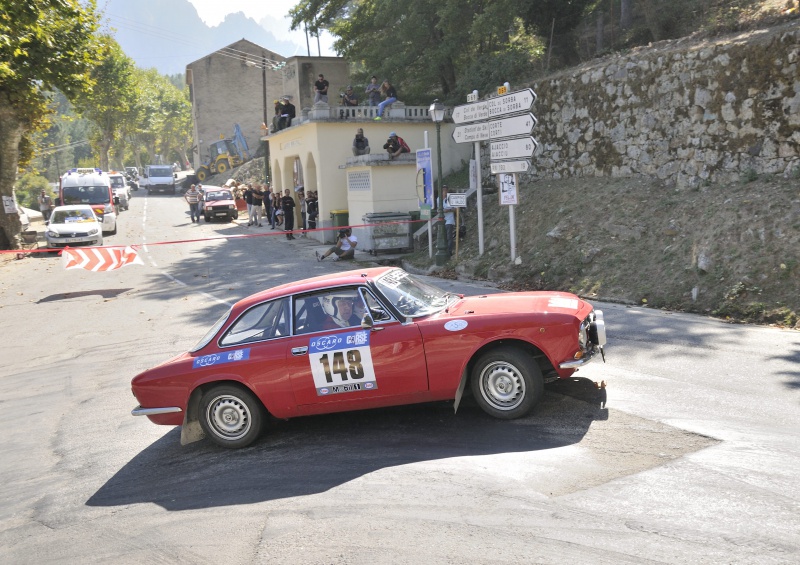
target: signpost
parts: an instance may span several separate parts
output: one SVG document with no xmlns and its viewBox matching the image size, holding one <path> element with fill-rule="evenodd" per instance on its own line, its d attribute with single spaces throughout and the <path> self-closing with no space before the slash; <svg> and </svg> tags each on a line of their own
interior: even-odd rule
<svg viewBox="0 0 800 565">
<path fill-rule="evenodd" d="M 451 207 L 456 208 L 462 208 L 467 206 L 467 195 L 463 193 L 449 193 L 447 197 L 447 202 Z"/>
<path fill-rule="evenodd" d="M 453 113 L 453 121 L 457 124 L 469 124 L 457 126 L 451 135 L 456 143 L 474 143 L 476 159 L 479 159 L 479 142 L 492 140 L 490 145 L 491 173 L 497 174 L 501 187 L 501 204 L 509 205 L 509 217 L 512 261 L 516 260 L 516 251 L 514 205 L 518 203 L 517 179 L 516 173 L 527 172 L 532 168 L 530 159 L 539 148 L 539 144 L 531 135 L 538 121 L 530 110 L 538 97 L 533 90 L 529 88 L 507 94 L 508 82 L 497 90 L 499 96 L 482 102 L 476 102 L 475 92 L 468 97 L 468 104 L 455 107 Z M 482 198 L 479 191 L 478 207 L 479 217 L 479 253 L 483 255 L 482 215 L 480 207 Z M 449 195 L 448 200 L 453 207 L 458 207 L 453 202 L 452 197 L 457 195 Z"/>
</svg>

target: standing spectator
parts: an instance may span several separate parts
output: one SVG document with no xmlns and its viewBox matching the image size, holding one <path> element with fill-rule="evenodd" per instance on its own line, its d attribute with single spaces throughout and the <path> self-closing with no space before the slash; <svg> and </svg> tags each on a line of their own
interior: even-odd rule
<svg viewBox="0 0 800 565">
<path fill-rule="evenodd" d="M 605 381 L 602 381 L 599 386 L 598 395 L 598 401 L 601 409 L 606 408 L 607 398 L 606 384 Z"/>
<path fill-rule="evenodd" d="M 356 94 L 355 94 L 351 85 L 348 85 L 344 93 L 341 97 L 341 105 L 348 107 L 353 107 L 358 106 L 358 99 Z"/>
<path fill-rule="evenodd" d="M 352 150 L 354 156 L 370 154 L 370 149 L 368 139 L 364 135 L 363 128 L 358 128 L 353 143 Z"/>
<path fill-rule="evenodd" d="M 262 206 L 264 194 L 259 185 L 255 184 L 252 188 L 252 202 L 253 224 L 262 228 L 261 217 Z"/>
<path fill-rule="evenodd" d="M 448 251 L 448 255 L 452 256 L 454 254 L 455 246 L 455 236 L 456 232 L 455 217 L 455 209 L 449 204 L 447 199 L 448 193 L 448 185 L 442 185 L 443 210 L 445 223 L 445 231 Z"/>
<path fill-rule="evenodd" d="M 52 208 L 52 201 L 51 197 L 47 194 L 44 188 L 38 198 L 39 208 L 42 214 L 44 222 L 48 222 Z"/>
<path fill-rule="evenodd" d="M 300 203 L 300 211 L 301 221 L 300 226 L 304 233 L 300 237 L 306 237 L 305 231 L 306 229 L 307 209 L 304 189 L 301 187 L 296 190 L 299 203 Z"/>
<path fill-rule="evenodd" d="M 254 224 L 253 203 L 253 190 L 251 185 L 248 185 L 245 189 L 243 196 L 247 207 L 248 217 L 248 222 L 247 226 L 250 226 Z"/>
<path fill-rule="evenodd" d="M 397 101 L 397 92 L 393 85 L 386 79 L 382 84 L 380 89 L 381 93 L 385 98 L 378 106 L 378 115 L 373 119 L 377 120 L 381 120 L 385 107 Z"/>
<path fill-rule="evenodd" d="M 263 195 L 264 209 L 265 217 L 267 221 L 271 222 L 273 208 L 272 205 L 272 191 L 270 187 L 269 183 L 265 183 L 263 186 L 264 197 Z"/>
<path fill-rule="evenodd" d="M 401 137 L 397 136 L 396 132 L 391 132 L 387 141 L 383 148 L 386 149 L 391 159 L 398 156 L 402 153 L 409 153 L 410 149 L 406 142 Z"/>
<path fill-rule="evenodd" d="M 318 80 L 315 82 L 314 87 L 315 94 L 314 103 L 323 102 L 327 104 L 328 102 L 328 92 L 329 82 L 325 80 L 323 74 L 318 74 Z"/>
<path fill-rule="evenodd" d="M 200 205 L 200 193 L 197 189 L 195 184 L 191 184 L 190 188 L 186 192 L 184 196 L 186 201 L 189 205 L 191 218 L 192 223 L 199 223 L 200 215 L 199 207 Z"/>
<path fill-rule="evenodd" d="M 277 221 L 281 218 L 277 217 L 282 214 L 282 209 L 281 198 L 280 194 L 277 189 L 273 191 L 272 198 L 272 202 L 273 214 L 271 220 L 272 225 L 272 229 L 276 229 L 276 225 L 280 225 L 282 222 Z"/>
<path fill-rule="evenodd" d="M 380 102 L 380 86 L 377 77 L 373 75 L 370 80 L 370 82 L 367 86 L 365 92 L 367 95 L 370 107 L 377 107 Z"/>
<path fill-rule="evenodd" d="M 310 191 L 307 197 L 306 202 L 308 225 L 308 230 L 315 230 L 316 228 L 318 213 L 319 210 L 317 197 L 315 191 Z"/>
<path fill-rule="evenodd" d="M 331 254 L 335 254 L 337 256 L 332 260 L 336 261 L 354 258 L 354 252 L 358 242 L 357 237 L 353 235 L 350 227 L 340 229 L 336 244 L 328 249 L 323 255 L 315 250 L 316 257 L 318 261 L 322 261 Z"/>
<path fill-rule="evenodd" d="M 292 104 L 288 98 L 283 98 L 281 102 L 282 105 L 280 123 L 280 129 L 284 129 L 290 127 L 294 118 L 296 117 L 296 107 Z"/>
<path fill-rule="evenodd" d="M 286 188 L 284 195 L 281 199 L 281 207 L 283 212 L 284 222 L 284 229 L 286 232 L 286 238 L 290 240 L 296 239 L 291 232 L 294 228 L 294 210 L 296 206 L 294 199 L 291 195 L 291 191 Z"/>
</svg>

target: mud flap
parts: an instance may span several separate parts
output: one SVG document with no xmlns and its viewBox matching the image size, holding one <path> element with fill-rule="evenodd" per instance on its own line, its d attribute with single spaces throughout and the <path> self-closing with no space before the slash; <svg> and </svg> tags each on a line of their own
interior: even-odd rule
<svg viewBox="0 0 800 565">
<path fill-rule="evenodd" d="M 199 422 L 198 418 L 197 409 L 199 404 L 199 400 L 202 395 L 202 389 L 198 387 L 191 394 L 188 402 L 184 419 L 181 429 L 181 445 L 186 445 L 201 440 L 205 438 L 205 434 Z"/>
<path fill-rule="evenodd" d="M 467 370 L 465 369 L 462 374 L 461 380 L 457 389 L 454 404 L 454 413 L 456 413 L 466 385 L 467 379 Z"/>
</svg>

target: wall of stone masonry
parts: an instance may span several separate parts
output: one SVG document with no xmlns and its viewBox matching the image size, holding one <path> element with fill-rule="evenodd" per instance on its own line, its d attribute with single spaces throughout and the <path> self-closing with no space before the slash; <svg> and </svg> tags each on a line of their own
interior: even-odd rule
<svg viewBox="0 0 800 565">
<path fill-rule="evenodd" d="M 542 146 L 532 160 L 531 179 L 607 176 L 624 177 L 641 175 L 658 178 L 681 188 L 709 182 L 726 183 L 750 174 L 794 174 L 800 167 L 800 26 L 796 20 L 789 25 L 701 42 L 682 40 L 667 42 L 600 59 L 546 78 L 532 85 L 539 98 L 532 109 L 539 122 L 533 133 Z M 484 156 L 484 173 L 488 175 L 488 155 Z"/>
</svg>

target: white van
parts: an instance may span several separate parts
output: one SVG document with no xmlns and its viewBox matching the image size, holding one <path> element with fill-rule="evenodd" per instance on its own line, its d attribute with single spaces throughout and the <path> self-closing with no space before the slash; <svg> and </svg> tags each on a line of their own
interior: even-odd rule
<svg viewBox="0 0 800 565">
<path fill-rule="evenodd" d="M 177 175 L 174 173 L 170 165 L 147 165 L 143 174 L 144 180 L 144 185 L 147 189 L 149 194 L 153 194 L 157 192 L 164 193 L 176 194 L 176 186 L 175 179 Z"/>
<path fill-rule="evenodd" d="M 102 222 L 104 233 L 117 234 L 117 206 L 119 199 L 115 196 L 111 186 L 111 181 L 109 175 L 98 168 L 76 168 L 70 170 L 61 177 L 60 182 L 58 205 L 63 206 L 69 205 L 86 204 L 90 205 Z"/>
</svg>

